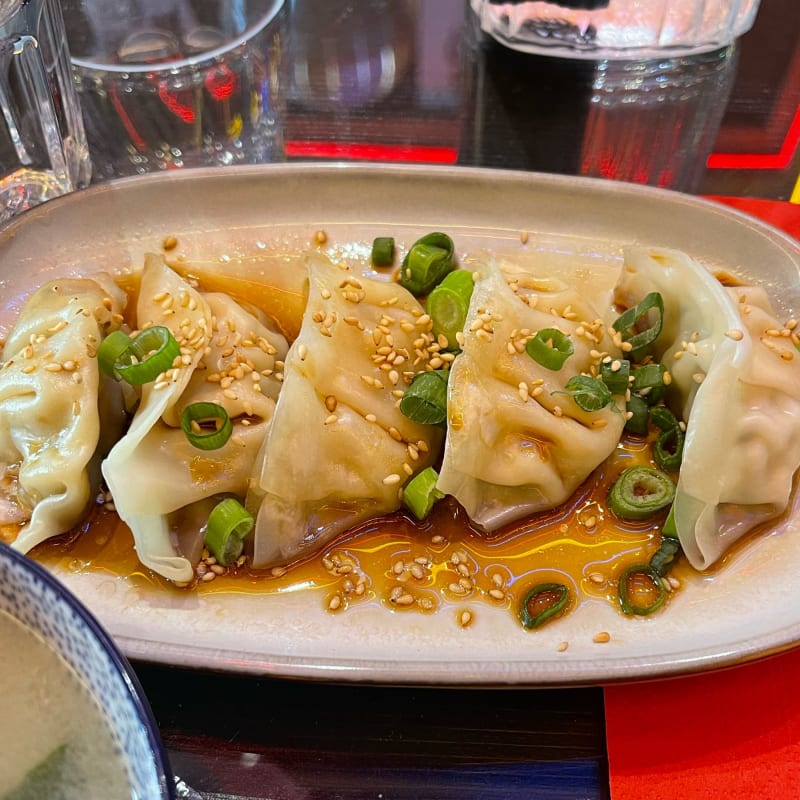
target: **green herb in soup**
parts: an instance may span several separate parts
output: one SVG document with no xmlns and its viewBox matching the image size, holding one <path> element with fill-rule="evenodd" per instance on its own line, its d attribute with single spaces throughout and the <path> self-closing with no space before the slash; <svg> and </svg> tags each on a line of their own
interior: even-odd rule
<svg viewBox="0 0 800 800">
<path fill-rule="evenodd" d="M 0 756 L 0 800 L 84 800 L 101 797 L 105 800 L 130 800 L 131 795 L 122 760 L 115 748 L 111 733 L 96 701 L 74 671 L 45 641 L 5 612 L 0 612 L 0 695 L 3 699 L 3 730 L 12 735 L 4 736 Z"/>
</svg>

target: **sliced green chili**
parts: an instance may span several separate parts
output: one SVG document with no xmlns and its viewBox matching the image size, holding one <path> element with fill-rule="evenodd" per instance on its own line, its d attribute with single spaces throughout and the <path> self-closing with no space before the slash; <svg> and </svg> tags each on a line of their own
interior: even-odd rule
<svg viewBox="0 0 800 800">
<path fill-rule="evenodd" d="M 413 294 L 417 296 L 428 294 L 447 274 L 455 268 L 454 247 L 452 239 L 446 234 L 438 232 L 433 232 L 417 240 L 407 254 L 402 262 L 399 279 L 400 283 Z"/>
<path fill-rule="evenodd" d="M 127 334 L 120 330 L 115 330 L 107 335 L 103 340 L 97 351 L 98 364 L 100 368 L 104 373 L 118 381 L 121 378 L 115 369 L 115 364 L 122 354 L 130 347 L 133 340 Z"/>
<path fill-rule="evenodd" d="M 554 328 L 546 328 L 538 331 L 536 335 L 527 342 L 525 349 L 528 355 L 541 366 L 554 371 L 559 370 L 574 352 L 574 346 L 569 336 Z"/>
<path fill-rule="evenodd" d="M 677 426 L 669 430 L 661 432 L 657 438 L 653 448 L 653 457 L 657 465 L 662 469 L 668 471 L 677 471 L 681 465 L 685 435 L 681 428 Z"/>
<path fill-rule="evenodd" d="M 537 629 L 552 619 L 563 614 L 567 607 L 570 597 L 568 588 L 563 584 L 555 582 L 549 582 L 536 585 L 525 594 L 520 610 L 520 618 L 523 626 L 527 629 Z"/>
<path fill-rule="evenodd" d="M 601 364 L 600 369 L 600 378 L 605 383 L 612 395 L 625 395 L 629 388 L 630 362 L 625 359 L 613 359 Z"/>
<path fill-rule="evenodd" d="M 553 394 L 565 394 L 571 396 L 577 405 L 584 411 L 591 412 L 600 410 L 613 403 L 613 397 L 611 392 L 602 380 L 584 375 L 578 375 L 569 379 L 565 386 L 566 391 L 554 391 Z"/>
<path fill-rule="evenodd" d="M 438 474 L 433 467 L 427 467 L 411 479 L 405 486 L 403 490 L 403 502 L 418 520 L 424 520 L 430 513 L 436 501 L 443 498 L 444 494 L 436 488 Z"/>
<path fill-rule="evenodd" d="M 400 401 L 400 411 L 408 418 L 419 423 L 435 425 L 446 425 L 447 413 L 447 387 L 448 371 L 434 370 L 419 373 L 415 376 Z"/>
<path fill-rule="evenodd" d="M 444 335 L 448 343 L 447 348 L 453 350 L 460 349 L 457 339 L 457 334 L 462 331 L 465 325 L 474 283 L 472 273 L 465 270 L 455 270 L 447 275 L 440 284 L 433 289 L 427 298 L 426 309 L 432 321 L 433 331 L 436 336 Z"/>
<path fill-rule="evenodd" d="M 622 335 L 623 341 L 628 342 L 631 346 L 630 354 L 632 359 L 637 360 L 646 352 L 647 348 L 655 342 L 661 331 L 663 324 L 664 308 L 662 296 L 657 292 L 651 292 L 645 296 L 641 302 L 625 311 L 613 324 L 613 328 Z M 645 329 L 640 331 L 639 326 L 642 320 L 646 321 L 650 311 L 656 311 L 656 320 Z"/>
<path fill-rule="evenodd" d="M 153 381 L 162 373 L 170 369 L 176 357 L 180 355 L 180 347 L 169 329 L 163 326 L 153 326 L 140 332 L 118 356 L 114 362 L 113 371 L 129 384 L 137 386 Z"/>
<path fill-rule="evenodd" d="M 212 402 L 197 402 L 187 406 L 183 411 L 181 417 L 181 427 L 187 439 L 194 447 L 204 450 L 213 450 L 222 447 L 229 439 L 232 433 L 233 425 L 225 409 L 221 406 Z"/>
<path fill-rule="evenodd" d="M 251 514 L 234 498 L 225 498 L 213 508 L 209 516 L 206 527 L 205 536 L 205 544 L 221 566 L 229 566 L 238 559 L 242 552 L 244 545 L 244 540 L 254 527 L 254 520 Z"/>
<path fill-rule="evenodd" d="M 373 242 L 371 253 L 371 257 L 372 263 L 376 266 L 382 267 L 392 265 L 394 258 L 395 240 L 391 237 L 376 237 Z"/>
<path fill-rule="evenodd" d="M 650 568 L 657 574 L 662 577 L 666 576 L 669 572 L 674 564 L 682 553 L 680 542 L 677 537 L 664 535 L 662 530 L 662 540 L 659 549 L 651 556 L 649 564 Z"/>
<path fill-rule="evenodd" d="M 636 564 L 626 569 L 619 578 L 618 587 L 618 593 L 621 609 L 625 614 L 643 616 L 649 615 L 661 607 L 665 602 L 667 593 L 660 576 L 649 564 Z"/>
<path fill-rule="evenodd" d="M 628 416 L 625 426 L 626 431 L 639 435 L 646 435 L 648 432 L 648 405 L 643 399 L 633 394 L 627 402 L 626 409 Z"/>
<path fill-rule="evenodd" d="M 625 520 L 640 520 L 645 519 L 668 507 L 674 499 L 675 486 L 669 477 L 655 468 L 644 466 L 634 466 L 623 471 L 612 486 L 608 495 L 609 507 L 615 515 Z"/>
</svg>

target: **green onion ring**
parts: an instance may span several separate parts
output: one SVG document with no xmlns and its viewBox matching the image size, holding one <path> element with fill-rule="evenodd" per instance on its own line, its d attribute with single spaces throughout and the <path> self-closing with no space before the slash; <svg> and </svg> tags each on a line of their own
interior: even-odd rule
<svg viewBox="0 0 800 800">
<path fill-rule="evenodd" d="M 600 378 L 605 383 L 612 395 L 625 395 L 629 387 L 630 363 L 627 359 L 612 359 L 606 363 L 602 363 L 600 367 Z"/>
<path fill-rule="evenodd" d="M 559 330 L 554 328 L 546 328 L 538 331 L 536 335 L 527 342 L 525 348 L 527 354 L 541 366 L 554 371 L 559 370 L 574 352 L 574 347 L 570 337 Z"/>
<path fill-rule="evenodd" d="M 626 421 L 625 430 L 631 433 L 644 436 L 648 434 L 648 405 L 643 399 L 633 394 L 627 402 L 626 412 L 630 415 Z"/>
<path fill-rule="evenodd" d="M 225 498 L 213 508 L 209 516 L 206 526 L 204 539 L 206 545 L 219 564 L 223 566 L 229 566 L 238 559 L 242 552 L 244 544 L 244 540 L 254 527 L 254 518 L 235 498 Z"/>
<path fill-rule="evenodd" d="M 520 617 L 523 627 L 530 630 L 539 628 L 552 619 L 563 614 L 567 607 L 570 597 L 569 591 L 566 585 L 555 582 L 549 582 L 536 585 L 525 594 L 520 609 Z"/>
<path fill-rule="evenodd" d="M 122 354 L 130 347 L 133 340 L 127 334 L 120 330 L 115 330 L 108 334 L 101 343 L 97 351 L 98 364 L 101 370 L 107 375 L 119 381 L 120 377 L 115 368 L 115 364 Z"/>
<path fill-rule="evenodd" d="M 394 259 L 395 240 L 391 237 L 376 237 L 373 242 L 371 253 L 371 257 L 372 263 L 376 266 L 383 267 L 391 265 Z"/>
<path fill-rule="evenodd" d="M 163 326 L 153 326 L 140 332 L 114 362 L 114 371 L 129 384 L 139 386 L 154 380 L 162 373 L 172 368 L 173 362 L 180 354 L 180 347 L 169 329 Z"/>
<path fill-rule="evenodd" d="M 663 432 L 658 436 L 653 449 L 653 457 L 657 465 L 662 469 L 666 471 L 677 471 L 681 465 L 685 434 L 678 425 Z"/>
<path fill-rule="evenodd" d="M 416 296 L 428 294 L 455 267 L 454 246 L 452 239 L 446 234 L 438 232 L 433 232 L 417 240 L 406 255 L 402 263 L 398 282 Z"/>
<path fill-rule="evenodd" d="M 201 450 L 217 450 L 226 444 L 232 433 L 233 426 L 228 414 L 222 406 L 212 402 L 196 402 L 185 407 L 181 416 L 181 428 L 190 444 Z M 203 423 L 212 422 L 216 422 L 213 429 L 203 430 Z M 192 423 L 198 423 L 201 428 L 200 433 L 195 429 Z"/>
<path fill-rule="evenodd" d="M 616 516 L 624 520 L 632 520 L 636 521 L 646 519 L 671 505 L 675 494 L 675 486 L 669 477 L 655 468 L 644 466 L 634 466 L 623 471 L 611 487 L 608 496 L 608 503 L 611 510 Z"/>
<path fill-rule="evenodd" d="M 641 302 L 624 312 L 613 324 L 613 329 L 622 334 L 623 341 L 628 342 L 631 346 L 630 352 L 633 359 L 637 360 L 645 352 L 647 348 L 655 342 L 662 331 L 664 311 L 663 299 L 659 292 L 651 292 L 645 296 Z M 657 318 L 655 322 L 643 331 L 637 331 L 637 325 L 652 310 L 657 311 Z"/>
<path fill-rule="evenodd" d="M 447 381 L 449 372 L 440 370 L 433 370 L 419 373 L 415 376 L 400 401 L 399 410 L 408 418 L 418 423 L 436 425 L 445 425 L 447 418 Z"/>
<path fill-rule="evenodd" d="M 649 615 L 661 607 L 665 602 L 667 593 L 660 576 L 649 564 L 635 564 L 624 571 L 618 580 L 618 593 L 620 606 L 624 614 L 642 616 Z M 644 606 L 634 602 L 629 582 L 637 576 L 650 581 L 652 588 L 656 593 L 656 599 L 649 604 Z"/>
<path fill-rule="evenodd" d="M 423 521 L 428 516 L 436 501 L 443 498 L 444 494 L 435 488 L 439 475 L 433 467 L 427 467 L 412 478 L 405 486 L 403 490 L 403 502 L 419 521 Z"/>
<path fill-rule="evenodd" d="M 432 320 L 433 332 L 436 336 L 444 335 L 448 343 L 447 348 L 453 350 L 459 350 L 460 346 L 457 339 L 457 334 L 463 330 L 465 325 L 474 284 L 472 273 L 464 270 L 455 270 L 447 275 L 440 284 L 433 289 L 426 300 L 426 310 Z"/>
<path fill-rule="evenodd" d="M 662 540 L 659 549 L 651 556 L 649 564 L 650 568 L 656 572 L 659 576 L 663 577 L 667 575 L 681 554 L 682 550 L 680 542 L 676 536 L 666 535 L 664 532 L 667 527 L 666 522 L 662 530 Z"/>
</svg>

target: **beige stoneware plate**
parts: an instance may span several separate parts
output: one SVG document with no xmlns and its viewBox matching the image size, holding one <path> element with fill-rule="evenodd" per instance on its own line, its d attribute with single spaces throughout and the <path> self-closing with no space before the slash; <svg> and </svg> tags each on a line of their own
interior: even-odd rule
<svg viewBox="0 0 800 800">
<path fill-rule="evenodd" d="M 160 249 L 165 235 L 175 235 L 188 257 L 235 258 L 280 244 L 289 250 L 305 247 L 316 230 L 324 229 L 340 254 L 364 254 L 374 236 L 389 233 L 406 243 L 433 229 L 451 233 L 460 256 L 485 248 L 513 254 L 537 254 L 614 271 L 623 245 L 634 243 L 680 248 L 712 268 L 727 268 L 766 285 L 785 314 L 800 313 L 800 249 L 794 240 L 747 216 L 695 198 L 632 185 L 564 177 L 473 169 L 326 164 L 187 171 L 106 184 L 41 206 L 0 231 L 0 334 L 3 338 L 24 294 L 52 277 L 137 267 L 147 251 Z M 468 684 L 564 684 L 597 682 L 679 674 L 736 663 L 790 647 L 800 640 L 800 606 L 795 597 L 800 569 L 800 532 L 793 516 L 737 555 L 724 571 L 709 579 L 699 576 L 674 598 L 666 612 L 645 619 L 625 619 L 606 603 L 584 603 L 568 617 L 534 634 L 524 632 L 510 613 L 480 604 L 474 625 L 461 630 L 451 609 L 434 615 L 393 613 L 369 603 L 335 616 L 325 612 L 319 593 L 298 591 L 275 596 L 178 594 L 135 589 L 123 577 L 58 568 L 57 574 L 99 618 L 130 658 L 221 670 L 335 680 Z M 598 630 L 612 633 L 605 645 L 592 641 Z M 566 639 L 569 649 L 559 653 L 556 645 Z M 527 246 L 521 243 L 520 231 L 529 232 Z"/>
</svg>

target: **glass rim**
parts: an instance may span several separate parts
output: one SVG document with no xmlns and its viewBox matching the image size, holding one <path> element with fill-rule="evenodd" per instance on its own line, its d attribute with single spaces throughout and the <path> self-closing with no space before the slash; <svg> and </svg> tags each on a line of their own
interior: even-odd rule
<svg viewBox="0 0 800 800">
<path fill-rule="evenodd" d="M 272 22 L 284 4 L 284 0 L 273 0 L 271 4 L 256 23 L 246 28 L 240 35 L 221 46 L 204 51 L 185 58 L 153 63 L 136 62 L 127 64 L 114 64 L 103 61 L 96 61 L 71 55 L 70 60 L 73 65 L 87 71 L 104 72 L 119 74 L 141 74 L 159 72 L 171 72 L 194 67 L 205 62 L 220 59 L 233 50 L 247 43 L 252 37 L 260 32 Z"/>
</svg>

